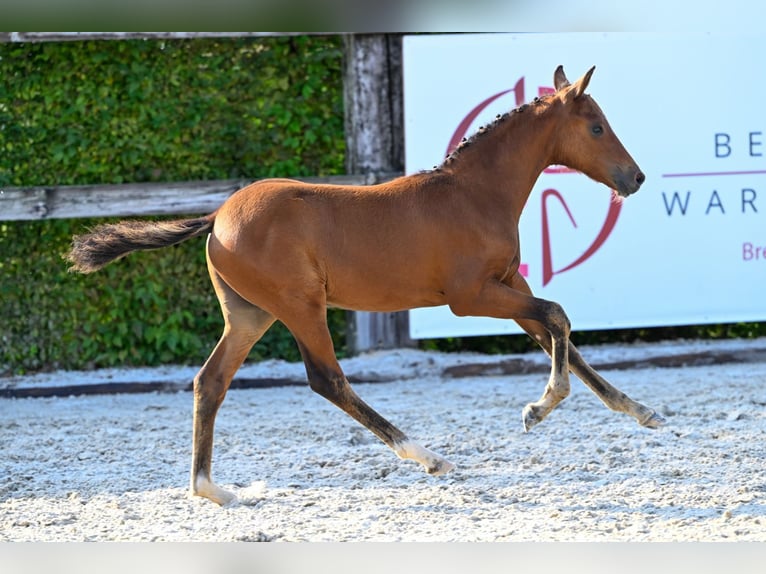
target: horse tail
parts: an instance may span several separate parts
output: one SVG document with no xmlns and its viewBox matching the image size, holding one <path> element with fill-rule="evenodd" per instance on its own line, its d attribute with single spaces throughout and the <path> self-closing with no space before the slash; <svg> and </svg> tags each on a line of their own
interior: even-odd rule
<svg viewBox="0 0 766 574">
<path fill-rule="evenodd" d="M 134 251 L 156 249 L 177 244 L 209 231 L 214 224 L 215 213 L 204 217 L 191 219 L 167 221 L 126 221 L 99 225 L 88 233 L 73 237 L 71 250 L 64 256 L 71 264 L 70 271 L 89 273 L 99 270 L 107 264 Z"/>
</svg>

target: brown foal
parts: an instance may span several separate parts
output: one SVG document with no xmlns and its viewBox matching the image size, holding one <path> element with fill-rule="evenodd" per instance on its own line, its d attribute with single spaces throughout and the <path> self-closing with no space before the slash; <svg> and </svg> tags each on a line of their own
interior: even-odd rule
<svg viewBox="0 0 766 574">
<path fill-rule="evenodd" d="M 366 187 L 310 184 L 288 179 L 266 179 L 235 192 L 217 211 L 205 217 L 167 222 L 132 221 L 99 226 L 90 233 L 75 237 L 68 257 L 76 271 L 89 273 L 130 252 L 167 246 L 207 233 L 207 264 L 226 324 L 220 340 L 194 380 L 194 411 L 191 492 L 220 504 L 231 503 L 236 497 L 212 482 L 211 469 L 215 417 L 233 377 L 255 343 L 277 319 L 294 335 L 304 361 L 310 387 L 364 425 L 402 458 L 420 462 L 430 474 L 439 475 L 454 468 L 451 463 L 412 440 L 358 397 L 347 381 L 336 358 L 326 320 L 326 307 L 385 312 L 447 304 L 455 314 L 515 319 L 552 357 L 551 375 L 541 399 L 526 406 L 522 414 L 525 430 L 542 421 L 570 391 L 569 370 L 579 377 L 610 409 L 629 414 L 645 427 L 656 428 L 664 421 L 655 411 L 629 398 L 597 374 L 569 341 L 570 322 L 559 304 L 534 297 L 520 272 L 518 221 L 537 177 L 549 165 L 565 165 L 613 189 L 621 199 L 637 191 L 645 177 L 611 129 L 599 106 L 585 92 L 594 68 L 570 85 L 560 65 L 554 73 L 555 92 L 501 116 L 459 147 L 439 168 Z"/>
</svg>

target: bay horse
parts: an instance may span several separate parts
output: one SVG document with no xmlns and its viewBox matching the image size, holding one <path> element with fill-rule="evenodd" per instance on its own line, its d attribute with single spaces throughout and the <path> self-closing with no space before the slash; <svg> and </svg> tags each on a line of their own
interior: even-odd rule
<svg viewBox="0 0 766 574">
<path fill-rule="evenodd" d="M 569 339 L 570 323 L 560 304 L 535 297 L 520 272 L 519 219 L 537 177 L 549 165 L 562 165 L 577 170 L 612 189 L 619 200 L 637 191 L 646 178 L 611 129 L 601 109 L 585 91 L 595 67 L 571 85 L 560 65 L 554 72 L 555 92 L 500 116 L 457 148 L 439 167 L 367 187 L 311 184 L 289 179 L 260 180 L 235 192 L 215 212 L 203 217 L 172 221 L 128 221 L 100 226 L 75 238 L 68 257 L 74 270 L 88 274 L 133 251 L 166 247 L 206 233 L 207 267 L 226 323 L 220 340 L 194 379 L 193 449 L 189 492 L 225 506 L 237 498 L 211 480 L 214 420 L 233 377 L 255 343 L 277 319 L 283 323 L 295 338 L 304 362 L 310 387 L 370 430 L 401 458 L 417 461 L 433 476 L 449 472 L 454 464 L 417 443 L 364 402 L 351 387 L 336 358 L 326 319 L 326 308 L 388 312 L 445 304 L 458 316 L 485 316 L 515 320 L 551 357 L 551 374 L 541 398 L 522 409 L 522 421 L 526 432 L 542 420 L 570 393 L 570 369 L 612 410 L 629 414 L 641 425 L 654 429 L 664 423 L 662 416 L 612 386 L 588 365 Z"/>
</svg>

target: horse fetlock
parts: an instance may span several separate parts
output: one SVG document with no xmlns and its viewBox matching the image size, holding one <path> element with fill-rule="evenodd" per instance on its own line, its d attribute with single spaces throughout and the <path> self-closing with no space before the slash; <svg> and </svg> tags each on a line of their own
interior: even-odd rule
<svg viewBox="0 0 766 574">
<path fill-rule="evenodd" d="M 435 476 L 445 474 L 454 469 L 454 465 L 445 459 L 435 453 L 415 442 L 410 440 L 406 440 L 398 443 L 395 443 L 393 449 L 399 458 L 413 460 L 420 463 L 425 469 L 428 474 Z"/>
<path fill-rule="evenodd" d="M 652 410 L 649 415 L 642 419 L 638 421 L 641 426 L 652 429 L 656 429 L 662 426 L 666 423 L 666 419 L 656 412 L 657 411 Z"/>
<path fill-rule="evenodd" d="M 555 405 L 568 397 L 571 391 L 571 387 L 568 372 L 563 370 L 559 373 L 552 374 L 544 392 L 543 400 L 551 402 Z"/>
<path fill-rule="evenodd" d="M 231 506 L 236 504 L 238 500 L 234 494 L 218 486 L 214 482 L 203 476 L 198 476 L 192 483 L 190 493 L 193 496 L 199 496 L 210 500 L 221 506 Z"/>
</svg>

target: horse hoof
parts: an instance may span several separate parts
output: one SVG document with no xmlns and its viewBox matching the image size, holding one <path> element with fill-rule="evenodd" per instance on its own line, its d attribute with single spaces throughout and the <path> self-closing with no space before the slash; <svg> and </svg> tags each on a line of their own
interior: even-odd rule
<svg viewBox="0 0 766 574">
<path fill-rule="evenodd" d="M 522 411 L 522 420 L 525 432 L 527 432 L 533 427 L 542 421 L 542 420 L 537 413 L 535 408 L 532 404 L 528 404 Z"/>
<path fill-rule="evenodd" d="M 426 468 L 427 474 L 434 476 L 439 476 L 447 473 L 454 469 L 455 465 L 446 460 L 442 459 L 443 460 L 438 461 L 432 466 Z"/>
<path fill-rule="evenodd" d="M 666 422 L 665 418 L 663 417 L 654 410 L 647 418 L 639 423 L 643 426 L 652 429 L 658 428 L 664 425 Z"/>
</svg>

